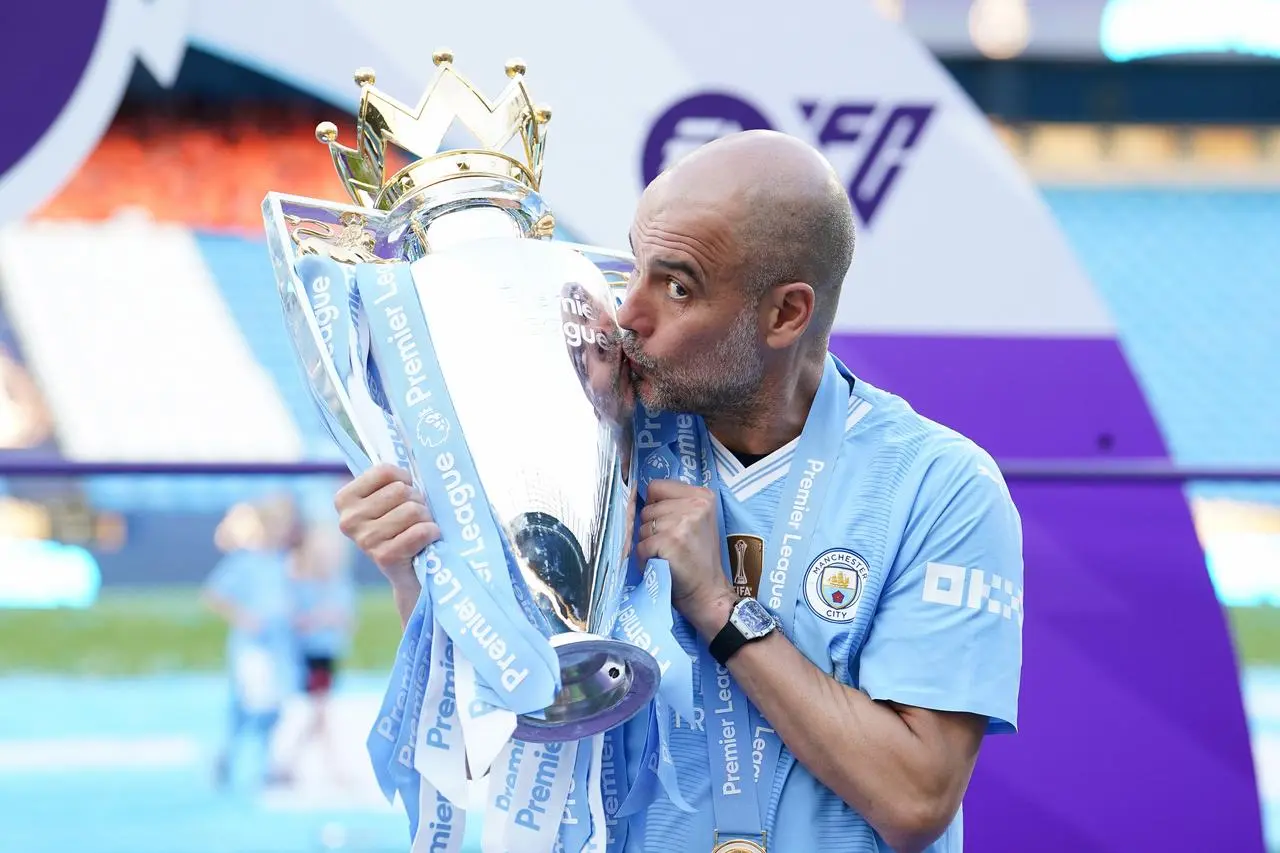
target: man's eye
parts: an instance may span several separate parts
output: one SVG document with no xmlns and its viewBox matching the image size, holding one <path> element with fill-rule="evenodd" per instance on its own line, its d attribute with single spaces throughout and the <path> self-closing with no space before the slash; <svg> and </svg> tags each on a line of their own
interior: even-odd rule
<svg viewBox="0 0 1280 853">
<path fill-rule="evenodd" d="M 674 279 L 669 279 L 667 285 L 668 293 L 672 298 L 679 299 L 684 299 L 689 295 L 688 290 L 678 281 Z"/>
</svg>

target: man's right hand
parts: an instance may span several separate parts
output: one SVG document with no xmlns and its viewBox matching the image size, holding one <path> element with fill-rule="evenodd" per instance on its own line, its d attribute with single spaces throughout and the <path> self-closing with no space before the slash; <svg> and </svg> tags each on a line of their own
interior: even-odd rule
<svg viewBox="0 0 1280 853">
<path fill-rule="evenodd" d="M 334 503 L 339 515 L 339 529 L 370 558 L 393 584 L 414 577 L 412 559 L 426 547 L 440 538 L 440 532 L 422 495 L 412 486 L 409 472 L 390 464 L 379 464 L 361 474 L 337 492 Z"/>
</svg>

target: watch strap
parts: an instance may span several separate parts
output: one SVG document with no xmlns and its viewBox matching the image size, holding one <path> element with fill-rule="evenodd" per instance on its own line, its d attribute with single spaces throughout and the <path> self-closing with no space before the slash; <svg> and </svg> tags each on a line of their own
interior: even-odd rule
<svg viewBox="0 0 1280 853">
<path fill-rule="evenodd" d="M 748 642 L 745 636 L 730 619 L 726 623 L 709 643 L 709 651 L 714 660 L 722 666 L 726 666 L 729 658 Z"/>
<path fill-rule="evenodd" d="M 708 649 L 713 658 L 722 666 L 726 666 L 729 659 L 742 647 L 748 643 L 766 637 L 776 625 L 775 621 L 769 629 L 758 635 L 748 636 L 741 631 L 735 623 L 735 618 L 742 607 L 755 604 L 753 599 L 740 598 L 734 605 L 726 623 L 709 643 Z"/>
</svg>

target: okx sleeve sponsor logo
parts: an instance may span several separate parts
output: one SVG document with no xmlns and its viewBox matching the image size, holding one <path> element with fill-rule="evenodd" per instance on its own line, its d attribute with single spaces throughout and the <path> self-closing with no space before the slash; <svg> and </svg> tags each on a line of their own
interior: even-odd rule
<svg viewBox="0 0 1280 853">
<path fill-rule="evenodd" d="M 796 99 L 776 123 L 758 106 L 738 96 L 721 93 L 699 93 L 679 100 L 660 115 L 649 130 L 642 154 L 642 186 L 652 181 L 659 173 L 702 144 L 743 130 L 776 129 L 803 137 L 822 150 L 843 178 L 855 213 L 863 226 L 870 227 L 908 166 L 913 151 L 918 148 L 936 108 L 935 104 L 858 98 Z"/>
</svg>

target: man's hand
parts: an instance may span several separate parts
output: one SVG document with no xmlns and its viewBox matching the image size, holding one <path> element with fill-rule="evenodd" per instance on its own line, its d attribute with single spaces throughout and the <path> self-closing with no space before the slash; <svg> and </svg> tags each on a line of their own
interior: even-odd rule
<svg viewBox="0 0 1280 853">
<path fill-rule="evenodd" d="M 722 627 L 737 596 L 724 572 L 721 556 L 721 545 L 717 520 L 718 498 L 710 490 L 671 480 L 654 480 L 649 484 L 647 504 L 641 512 L 637 557 L 643 561 L 656 557 L 667 560 L 671 567 L 673 605 L 703 634 L 714 633 Z"/>
<path fill-rule="evenodd" d="M 349 538 L 373 561 L 394 586 L 411 578 L 416 581 L 412 565 L 413 558 L 426 547 L 440 538 L 440 529 L 434 521 L 422 495 L 412 487 L 410 473 L 393 465 L 381 464 L 368 469 L 337 492 L 334 503 L 339 515 L 339 529 Z"/>
</svg>

